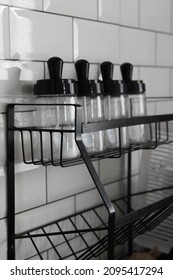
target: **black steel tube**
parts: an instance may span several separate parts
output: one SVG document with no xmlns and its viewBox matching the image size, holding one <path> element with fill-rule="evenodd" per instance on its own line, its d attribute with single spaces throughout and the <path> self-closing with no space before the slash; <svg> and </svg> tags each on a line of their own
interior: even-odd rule
<svg viewBox="0 0 173 280">
<path fill-rule="evenodd" d="M 7 256 L 8 260 L 14 260 L 15 258 L 15 181 L 14 172 L 15 174 L 14 165 L 14 130 L 9 129 L 14 127 L 14 105 L 8 105 L 7 110 L 7 146 L 6 144 L 7 150 L 7 229 L 8 243 Z"/>
<path fill-rule="evenodd" d="M 127 157 L 128 163 L 127 161 L 128 165 L 128 167 L 127 171 L 128 169 L 127 180 L 127 212 L 130 213 L 131 211 L 131 185 L 132 165 L 131 167 L 132 163 L 132 158 L 131 153 L 129 150 Z M 128 248 L 128 254 L 131 255 L 133 250 L 133 242 L 131 236 L 131 229 L 129 229 L 129 233 Z"/>
<path fill-rule="evenodd" d="M 81 108 L 74 108 L 76 109 L 75 116 L 76 114 L 75 125 L 76 125 L 75 138 L 77 145 L 80 151 L 85 163 L 88 170 L 103 201 L 103 202 L 107 209 L 108 213 L 108 259 L 114 259 L 114 237 L 115 217 L 115 210 L 112 203 L 109 198 L 103 187 L 99 177 L 92 163 L 84 145 L 82 141 L 81 132 L 82 119 Z"/>
</svg>

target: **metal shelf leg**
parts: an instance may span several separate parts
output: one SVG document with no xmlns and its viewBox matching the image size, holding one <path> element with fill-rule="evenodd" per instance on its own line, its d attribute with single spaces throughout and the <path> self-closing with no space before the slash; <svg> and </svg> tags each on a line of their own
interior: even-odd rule
<svg viewBox="0 0 173 280">
<path fill-rule="evenodd" d="M 15 206 L 15 190 L 14 161 L 14 130 L 9 129 L 14 127 L 14 106 L 9 106 L 8 108 L 7 121 L 7 193 L 8 191 L 7 200 L 7 221 L 8 249 L 7 256 L 8 260 L 14 260 L 15 258 Z"/>
</svg>

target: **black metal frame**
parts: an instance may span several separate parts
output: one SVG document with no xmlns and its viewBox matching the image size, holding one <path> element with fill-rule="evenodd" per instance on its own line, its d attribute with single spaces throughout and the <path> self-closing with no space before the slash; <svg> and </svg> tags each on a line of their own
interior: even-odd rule
<svg viewBox="0 0 173 280">
<path fill-rule="evenodd" d="M 7 108 L 7 201 L 8 247 L 8 259 L 15 259 L 15 239 L 29 238 L 41 260 L 42 256 L 36 243 L 35 238 L 44 237 L 49 241 L 51 248 L 53 248 L 60 260 L 70 256 L 62 257 L 58 251 L 57 244 L 52 243 L 51 236 L 59 235 L 63 236 L 66 243 L 70 247 L 71 255 L 76 259 L 87 259 L 94 258 L 106 251 L 108 252 L 108 259 L 114 259 L 114 249 L 115 245 L 128 241 L 129 245 L 129 255 L 132 250 L 132 239 L 138 235 L 150 230 L 157 225 L 173 212 L 173 196 L 168 197 L 157 202 L 134 211 L 131 206 L 131 197 L 135 195 L 139 196 L 144 193 L 131 194 L 131 152 L 135 150 L 144 149 L 154 149 L 159 145 L 169 143 L 172 141 L 169 137 L 169 121 L 173 121 L 173 114 L 167 115 L 140 117 L 136 117 L 129 119 L 123 119 L 111 121 L 105 121 L 96 123 L 82 124 L 81 111 L 81 106 L 68 104 L 66 106 L 73 106 L 75 109 L 75 130 L 69 130 L 48 129 L 35 127 L 15 127 L 14 123 L 15 109 L 18 106 L 45 106 L 48 104 L 42 104 L 38 105 L 32 104 L 9 104 Z M 62 167 L 79 164 L 84 162 L 101 197 L 103 204 L 54 222 L 27 231 L 19 234 L 15 234 L 15 152 L 14 148 L 15 136 L 15 131 L 19 131 L 21 136 L 23 159 L 26 164 L 62 166 Z M 105 158 L 115 158 L 120 157 L 123 153 L 128 153 L 128 186 L 127 196 L 111 201 L 104 188 L 96 171 L 92 162 L 94 160 Z M 119 128 L 119 148 L 89 156 L 82 140 L 82 133 L 86 133 L 109 129 Z M 138 125 L 143 124 L 149 125 L 151 130 L 153 124 L 155 128 L 155 133 L 147 143 L 131 145 L 125 148 L 121 147 L 121 127 L 128 126 Z M 35 160 L 32 144 L 32 134 L 35 130 L 40 133 L 40 139 L 42 139 L 42 132 L 50 133 L 51 151 L 51 157 L 48 162 L 43 157 L 39 160 Z M 74 160 L 64 160 L 62 151 L 63 147 L 63 137 L 64 133 L 71 133 L 75 134 L 75 140 L 80 151 L 81 157 Z M 60 161 L 55 161 L 53 156 L 52 133 L 61 133 L 61 138 Z M 31 160 L 27 161 L 25 158 L 25 147 L 23 139 L 23 131 L 29 132 L 31 145 Z M 84 248 L 77 252 L 72 248 L 70 235 L 75 233 L 84 243 Z M 99 225 L 95 227 L 91 226 L 91 222 L 84 215 L 88 213 L 92 215 L 96 215 L 99 221 Z M 96 240 L 94 244 L 90 245 L 85 239 L 85 233 L 91 232 Z M 66 231 L 61 228 L 61 222 L 66 220 L 70 223 L 73 229 Z M 78 228 L 72 218 L 78 219 L 80 217 L 84 222 L 84 228 Z M 57 225 L 57 231 L 50 233 L 46 233 L 46 226 Z M 161 123 L 165 123 L 166 135 L 164 139 L 161 136 Z M 107 217 L 105 221 L 99 213 L 97 209 L 101 209 L 107 212 Z M 126 205 L 126 214 L 121 206 L 121 202 Z M 49 106 L 64 106 L 63 104 L 49 104 Z M 100 237 L 99 232 L 104 231 L 105 237 Z M 118 212 L 122 214 L 118 218 L 117 214 Z M 34 233 L 41 230 L 42 233 Z M 161 191 L 159 189 L 154 191 Z"/>
</svg>

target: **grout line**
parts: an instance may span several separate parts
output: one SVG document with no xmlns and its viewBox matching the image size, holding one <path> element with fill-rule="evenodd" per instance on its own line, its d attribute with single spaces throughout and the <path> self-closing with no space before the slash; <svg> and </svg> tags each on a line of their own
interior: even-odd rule
<svg viewBox="0 0 173 280">
<path fill-rule="evenodd" d="M 46 60 L 37 60 L 21 59 L 11 59 L 7 58 L 9 59 L 0 59 L 0 62 L 17 62 L 21 63 L 25 62 L 32 63 L 38 62 L 39 63 L 45 63 L 48 61 Z M 133 66 L 136 67 L 153 68 L 158 68 L 169 69 L 173 69 L 173 66 L 157 65 L 159 64 L 155 65 L 150 65 L 144 64 L 146 65 L 139 64 L 135 64 L 134 62 Z M 100 63 L 101 62 L 90 62 L 90 65 L 98 65 L 99 67 Z M 73 64 L 75 63 L 72 61 L 64 61 L 64 63 Z M 121 64 L 119 63 L 112 63 L 116 66 L 118 66 Z"/>
<path fill-rule="evenodd" d="M 159 30 L 156 30 L 144 28 L 132 26 L 125 25 L 117 23 L 113 23 L 105 21 L 100 21 L 100 20 L 87 18 L 75 16 L 62 14 L 54 13 L 49 11 L 45 11 L 33 9 L 24 8 L 18 7 L 11 5 L 6 5 L 7 7 L 16 8 L 24 10 L 33 11 L 35 12 L 48 14 L 57 16 L 66 17 L 74 18 L 83 20 L 88 21 L 100 23 L 103 23 L 109 25 L 113 25 L 121 27 L 129 28 L 138 30 L 142 31 L 146 31 L 149 32 L 162 34 L 169 35 L 173 35 L 172 32 L 163 31 Z M 4 6 L 3 4 L 2 6 Z"/>
<path fill-rule="evenodd" d="M 65 200 L 69 198 L 71 198 L 75 196 L 75 200 L 76 198 L 76 196 L 82 194 L 89 192 L 96 189 L 94 186 L 93 188 L 91 188 L 87 190 L 83 191 L 79 193 L 74 194 L 69 196 L 49 202 L 46 204 L 41 204 L 37 206 L 30 208 L 27 209 L 23 211 L 16 212 L 15 215 L 16 216 L 39 208 L 45 207 L 52 204 L 57 203 L 63 200 Z M 108 182 L 103 184 L 104 187 L 109 186 L 111 184 L 123 181 L 127 179 L 126 175 L 125 177 L 124 177 L 111 181 Z M 0 218 L 0 221 L 6 219 L 7 217 L 8 216 L 3 216 L 5 217 Z M 132 175 L 132 178 L 140 174 L 136 173 Z M 76 207 L 75 210 L 76 212 Z"/>
</svg>

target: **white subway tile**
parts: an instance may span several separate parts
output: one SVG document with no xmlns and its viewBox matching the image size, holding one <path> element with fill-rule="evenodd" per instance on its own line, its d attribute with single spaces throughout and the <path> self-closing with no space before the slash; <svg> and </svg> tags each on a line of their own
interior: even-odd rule
<svg viewBox="0 0 173 280">
<path fill-rule="evenodd" d="M 117 63 L 119 60 L 119 26 L 104 23 L 87 21 L 88 20 L 83 20 L 75 19 L 74 22 L 74 59 L 76 60 L 84 58 L 90 62 L 96 63 L 100 63 L 104 60 L 109 60 Z"/>
<path fill-rule="evenodd" d="M 48 200 L 49 202 L 54 200 L 59 199 L 78 193 L 87 189 L 89 189 L 94 186 L 94 184 L 88 171 L 85 165 L 77 165 L 77 166 L 66 168 L 57 167 L 57 168 L 52 167 L 48 167 L 47 170 L 47 174 L 48 196 Z M 96 169 L 97 172 L 98 169 L 98 163 L 94 163 L 94 165 Z"/>
<path fill-rule="evenodd" d="M 156 107 L 156 112 L 158 115 L 161 114 L 173 114 L 173 100 L 166 101 L 162 100 L 159 102 L 157 102 Z"/>
<path fill-rule="evenodd" d="M 0 112 L 4 112 L 6 109 L 6 103 L 8 103 L 15 102 L 15 98 L 16 99 L 23 96 L 24 98 L 29 97 L 27 98 L 33 97 L 34 85 L 36 81 L 36 80 L 43 79 L 44 75 L 44 63 L 40 62 L 15 61 L 5 60 L 7 61 L 2 61 L 0 64 L 0 85 L 1 89 L 0 96 Z"/>
<path fill-rule="evenodd" d="M 140 79 L 143 80 L 146 85 L 146 94 L 148 97 L 152 97 L 169 96 L 170 94 L 170 76 L 169 69 L 161 68 L 147 68 L 149 67 L 143 68 L 141 66 L 140 71 Z"/>
<path fill-rule="evenodd" d="M 121 181 L 118 181 L 107 185 L 104 187 L 106 192 L 110 198 L 112 200 L 117 199 L 117 198 L 126 194 L 126 189 L 122 188 L 121 185 Z"/>
<path fill-rule="evenodd" d="M 11 58 L 19 59 L 46 60 L 51 56 L 55 56 L 57 55 L 61 57 L 65 60 L 72 61 L 72 19 L 68 17 L 59 16 L 50 14 L 14 8 L 10 8 L 10 17 L 11 39 Z"/>
<path fill-rule="evenodd" d="M 16 216 L 16 232 L 20 232 L 40 226 L 45 224 L 65 217 L 70 215 L 74 213 L 74 199 L 72 196 L 71 198 L 67 198 L 56 202 L 45 205 L 46 206 L 36 208 L 29 211 L 24 212 Z"/>
<path fill-rule="evenodd" d="M 99 171 L 102 184 L 109 183 L 118 179 L 122 177 L 123 169 L 123 159 L 121 158 L 119 159 L 105 159 L 100 161 L 100 171 Z"/>
<path fill-rule="evenodd" d="M 91 208 L 95 206 L 103 203 L 103 202 L 99 193 L 97 189 L 93 189 L 95 190 L 92 190 L 82 193 L 78 195 L 76 195 L 76 211 L 79 212 L 83 210 Z"/>
<path fill-rule="evenodd" d="M 99 77 L 99 66 L 96 64 L 91 64 L 89 70 L 89 79 L 98 79 Z"/>
<path fill-rule="evenodd" d="M 173 45 L 173 36 L 171 35 L 161 34 L 157 34 L 157 65 L 170 66 L 172 66 L 173 64 L 173 57 L 172 53 Z"/>
<path fill-rule="evenodd" d="M 15 184 L 16 182 L 16 212 L 23 211 L 46 203 L 46 179 L 45 168 L 43 167 L 39 167 L 39 168 L 19 173 L 16 174 L 16 179 Z M 32 178 L 32 182 L 31 184 L 30 178 Z"/>
<path fill-rule="evenodd" d="M 139 1 L 137 0 L 121 0 L 121 7 L 120 22 L 122 25 L 133 26 L 138 27 L 139 21 L 138 5 Z"/>
<path fill-rule="evenodd" d="M 0 233 L 0 259 L 2 260 L 6 260 L 7 258 L 7 233 L 6 220 L 4 219 L 2 220 L 0 220 L 0 230 L 1 228 Z"/>
<path fill-rule="evenodd" d="M 9 23 L 8 12 L 8 8 L 4 6 L 0 6 L 0 58 L 9 58 L 10 53 L 9 52 L 9 26 L 8 21 Z"/>
<path fill-rule="evenodd" d="M 171 7 L 171 1 L 169 0 L 141 0 L 140 3 L 140 25 L 142 28 L 146 28 L 148 29 L 161 31 L 170 32 L 171 15 L 170 11 Z"/>
<path fill-rule="evenodd" d="M 87 2 L 84 0 L 76 0 L 70 1 L 66 0 L 60 1 L 62 0 L 44 0 L 44 10 L 50 12 L 60 14 L 73 16 L 91 19 L 97 19 L 97 0 L 87 0 Z"/>
<path fill-rule="evenodd" d="M 147 115 L 155 115 L 156 113 L 156 103 L 154 100 L 153 102 L 147 101 Z"/>
<path fill-rule="evenodd" d="M 120 59 L 122 63 L 128 61 L 132 63 L 132 64 L 147 65 L 151 65 L 155 64 L 155 34 L 151 32 L 144 31 L 130 28 L 126 28 L 122 27 L 120 29 Z"/>
<path fill-rule="evenodd" d="M 96 189 L 86 192 L 82 193 L 76 196 L 76 211 L 78 212 L 100 205 L 104 205 L 102 198 L 101 200 L 101 197 L 97 189 Z M 105 191 L 110 199 L 111 200 L 117 199 L 118 197 L 123 196 L 126 192 L 126 187 L 124 187 L 120 181 L 118 182 L 107 185 L 104 187 Z M 89 221 L 92 226 L 100 226 L 101 222 L 97 215 L 92 211 L 88 211 L 82 215 Z M 105 222 L 107 219 L 107 211 L 105 207 L 106 206 L 102 206 L 95 210 L 102 218 Z M 81 227 L 86 227 L 85 221 L 79 216 L 76 220 L 78 227 L 83 228 Z"/>
<path fill-rule="evenodd" d="M 32 9 L 37 10 L 41 10 L 42 8 L 42 0 L 0 0 L 0 4 L 8 5 L 24 8 Z"/>
<path fill-rule="evenodd" d="M 99 20 L 102 21 L 114 23 L 119 23 L 120 19 L 120 0 L 99 0 L 98 5 L 99 3 Z"/>
</svg>

